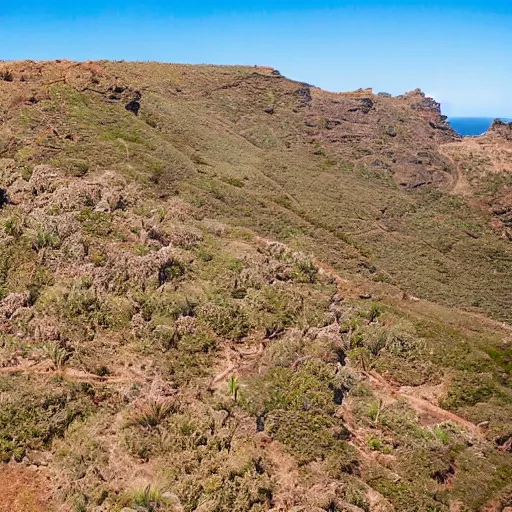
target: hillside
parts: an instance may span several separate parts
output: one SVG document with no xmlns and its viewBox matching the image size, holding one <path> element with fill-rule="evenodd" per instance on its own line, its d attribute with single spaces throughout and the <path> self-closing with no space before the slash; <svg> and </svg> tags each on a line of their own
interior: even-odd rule
<svg viewBox="0 0 512 512">
<path fill-rule="evenodd" d="M 512 504 L 512 333 L 511 170 L 512 146 L 508 125 L 495 124 L 486 136 L 460 140 L 441 114 L 440 105 L 418 90 L 396 97 L 366 89 L 335 94 L 285 78 L 272 68 L 170 65 L 150 63 L 0 62 L 0 460 L 0 483 L 8 492 L 0 511 L 302 511 L 501 511 Z"/>
</svg>

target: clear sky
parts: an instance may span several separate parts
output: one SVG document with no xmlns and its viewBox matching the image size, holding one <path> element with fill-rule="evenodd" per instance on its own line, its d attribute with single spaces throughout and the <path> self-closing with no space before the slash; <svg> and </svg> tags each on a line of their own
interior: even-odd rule
<svg viewBox="0 0 512 512">
<path fill-rule="evenodd" d="M 152 60 L 169 62 L 270 65 L 280 70 L 284 75 L 334 91 L 352 90 L 361 87 L 398 94 L 419 87 L 442 103 L 445 114 L 460 116 L 512 117 L 512 0 L 377 0 L 369 1 L 261 0 L 243 1 L 84 0 L 0 0 L 0 60 L 24 59 L 43 60 L 62 58 L 77 60 L 99 59 Z"/>
</svg>

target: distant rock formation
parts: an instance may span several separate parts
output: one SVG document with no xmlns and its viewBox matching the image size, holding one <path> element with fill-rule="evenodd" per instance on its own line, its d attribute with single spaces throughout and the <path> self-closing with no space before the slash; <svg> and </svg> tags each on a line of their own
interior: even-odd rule
<svg viewBox="0 0 512 512">
<path fill-rule="evenodd" d="M 420 89 L 418 88 L 397 97 L 410 103 L 410 108 L 418 113 L 423 118 L 427 120 L 431 128 L 439 131 L 444 134 L 444 137 L 446 141 L 459 138 L 448 121 L 447 116 L 441 114 L 441 104 L 431 97 L 429 97 Z"/>
<path fill-rule="evenodd" d="M 488 134 L 496 135 L 507 140 L 512 140 L 512 122 L 505 122 L 499 119 L 495 119 L 488 130 Z"/>
</svg>

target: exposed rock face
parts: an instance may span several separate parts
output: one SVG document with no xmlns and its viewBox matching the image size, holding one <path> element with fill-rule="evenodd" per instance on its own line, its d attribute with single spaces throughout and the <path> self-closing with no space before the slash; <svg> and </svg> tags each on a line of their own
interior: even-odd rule
<svg viewBox="0 0 512 512">
<path fill-rule="evenodd" d="M 433 98 L 425 97 L 424 93 L 419 94 L 423 98 L 417 103 L 415 103 L 410 107 L 414 110 L 416 110 L 430 113 L 441 114 L 441 105 L 436 101 Z"/>
<path fill-rule="evenodd" d="M 301 100 L 300 107 L 305 107 L 309 106 L 312 100 L 311 91 L 309 86 L 302 86 L 295 91 L 295 95 Z"/>
<path fill-rule="evenodd" d="M 125 105 L 125 109 L 131 112 L 137 116 L 141 107 L 140 100 L 142 96 L 140 92 L 136 90 L 134 97 L 130 102 Z"/>
<path fill-rule="evenodd" d="M 504 122 L 499 119 L 495 119 L 490 127 L 488 131 L 489 134 L 493 134 L 503 138 L 507 140 L 512 140 L 512 122 Z"/>
<path fill-rule="evenodd" d="M 427 185 L 446 186 L 451 180 L 452 163 L 437 152 L 437 144 L 457 141 L 461 138 L 456 134 L 441 112 L 440 104 L 418 89 L 397 97 L 389 95 L 373 94 L 369 89 L 337 94 L 325 93 L 317 89 L 311 89 L 313 100 L 307 112 L 306 126 L 319 129 L 315 132 L 311 132 L 313 143 L 326 144 L 343 158 L 390 173 L 398 184 L 405 188 L 416 188 Z"/>
<path fill-rule="evenodd" d="M 358 102 L 357 106 L 351 107 L 348 112 L 355 112 L 360 111 L 365 114 L 368 114 L 372 109 L 374 105 L 374 103 L 372 99 L 368 97 L 369 98 L 362 98 L 358 100 Z"/>
<path fill-rule="evenodd" d="M 447 116 L 441 115 L 441 104 L 432 98 L 426 96 L 424 92 L 420 89 L 416 89 L 398 97 L 411 102 L 411 108 L 417 112 L 423 117 L 429 121 L 429 124 L 432 129 L 439 130 L 447 133 L 448 137 L 457 137 L 451 126 L 447 120 Z"/>
</svg>

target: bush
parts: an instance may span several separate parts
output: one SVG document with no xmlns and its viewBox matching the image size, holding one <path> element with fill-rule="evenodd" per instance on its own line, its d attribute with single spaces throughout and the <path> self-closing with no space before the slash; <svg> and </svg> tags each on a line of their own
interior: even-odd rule
<svg viewBox="0 0 512 512">
<path fill-rule="evenodd" d="M 170 503 L 158 489 L 154 489 L 149 484 L 144 490 L 134 493 L 132 498 L 131 505 L 137 507 L 137 510 L 143 510 L 147 512 L 157 512 L 161 510 L 167 510 Z"/>
<path fill-rule="evenodd" d="M 35 239 L 33 243 L 33 248 L 38 252 L 45 248 L 56 249 L 60 247 L 61 243 L 60 238 L 56 232 L 46 230 L 43 228 L 36 233 Z"/>
<path fill-rule="evenodd" d="M 323 459 L 328 454 L 330 464 L 334 473 L 339 473 L 344 471 L 353 472 L 354 465 L 358 465 L 357 457 L 354 450 L 351 450 L 345 441 L 336 439 L 333 434 L 334 421 L 330 417 L 316 414 L 310 411 L 285 411 L 279 410 L 271 414 L 268 420 L 269 427 L 268 432 L 275 439 L 286 445 L 290 451 L 296 455 L 300 464 L 306 464 L 317 459 Z"/>
<path fill-rule="evenodd" d="M 373 323 L 380 316 L 382 312 L 382 308 L 377 304 L 372 304 L 370 308 L 366 313 L 365 315 L 369 322 L 369 323 Z"/>
<path fill-rule="evenodd" d="M 205 332 L 195 332 L 197 333 L 180 336 L 177 345 L 179 350 L 190 354 L 201 353 L 208 353 L 216 349 L 216 341 L 213 336 Z"/>
<path fill-rule="evenodd" d="M 15 238 L 19 238 L 23 233 L 22 224 L 21 220 L 17 217 L 11 217 L 5 221 L 4 226 L 4 231 L 7 235 L 12 236 Z"/>
<path fill-rule="evenodd" d="M 299 260 L 295 265 L 296 274 L 296 278 L 299 282 L 310 283 L 312 284 L 316 282 L 318 273 L 317 267 L 309 260 Z"/>
<path fill-rule="evenodd" d="M 7 82 L 13 82 L 14 80 L 14 76 L 12 72 L 8 70 L 5 70 L 7 71 L 0 72 L 0 79 Z"/>
<path fill-rule="evenodd" d="M 159 425 L 169 414 L 175 413 L 179 410 L 177 406 L 174 402 L 167 400 L 152 400 L 145 404 L 139 406 L 129 415 L 126 426 L 139 426 L 147 428 L 153 428 Z"/>
<path fill-rule="evenodd" d="M 100 236 L 107 236 L 112 233 L 111 220 L 111 214 L 104 212 L 97 212 L 90 208 L 85 208 L 76 217 L 81 224 L 83 229 L 86 234 Z"/>
<path fill-rule="evenodd" d="M 255 323 L 258 328 L 264 329 L 267 337 L 275 337 L 281 333 L 287 328 L 295 324 L 303 312 L 303 298 L 299 295 L 287 290 L 283 287 L 273 286 L 264 286 L 251 301 L 251 308 L 255 317 Z"/>
<path fill-rule="evenodd" d="M 245 183 L 241 179 L 233 177 L 225 177 L 221 180 L 235 187 L 239 188 L 243 188 L 245 185 Z"/>
<path fill-rule="evenodd" d="M 77 177 L 81 177 L 85 175 L 89 170 L 89 164 L 87 160 L 76 159 L 70 160 L 67 164 L 67 170 L 70 175 Z"/>
<path fill-rule="evenodd" d="M 184 265 L 180 262 L 174 259 L 170 259 L 162 265 L 159 270 L 158 275 L 159 285 L 161 286 L 167 282 L 175 280 L 184 275 L 186 270 Z"/>
<path fill-rule="evenodd" d="M 472 406 L 480 402 L 485 402 L 498 393 L 498 390 L 491 374 L 479 374 L 471 372 L 466 372 L 458 375 L 454 378 L 446 395 L 440 401 L 441 407 L 451 410 L 456 410 L 465 406 Z"/>
<path fill-rule="evenodd" d="M 47 357 L 51 359 L 56 369 L 60 370 L 70 355 L 70 352 L 61 346 L 59 342 L 53 341 L 54 342 L 49 342 L 43 345 L 43 350 Z"/>
<path fill-rule="evenodd" d="M 249 329 L 249 322 L 246 314 L 238 305 L 227 302 L 217 304 L 210 304 L 201 308 L 200 316 L 213 331 L 219 336 L 231 339 L 237 341 L 247 336 Z"/>
<path fill-rule="evenodd" d="M 294 371 L 290 368 L 276 367 L 269 370 L 267 374 L 257 377 L 250 381 L 248 387 L 242 387 L 245 406 L 252 412 L 268 413 L 275 410 L 305 410 L 328 414 L 332 414 L 334 410 L 332 386 L 334 385 L 335 367 L 316 360 L 311 360 L 303 362 L 298 371 Z"/>
<path fill-rule="evenodd" d="M 101 303 L 98 299 L 94 290 L 85 287 L 80 283 L 76 283 L 68 294 L 63 304 L 64 311 L 72 317 L 83 316 L 89 316 L 101 309 Z"/>
<path fill-rule="evenodd" d="M 23 458 L 26 449 L 41 449 L 47 447 L 54 437 L 62 436 L 74 419 L 85 414 L 88 410 L 88 402 L 78 396 L 74 390 L 64 385 L 60 386 L 45 387 L 44 397 L 41 394 L 41 390 L 37 388 L 41 383 L 40 381 L 32 383 L 23 378 L 15 378 L 9 377 L 8 391 L 12 399 L 2 403 L 0 410 L 0 460 L 7 461 L 12 457 L 19 461 Z M 4 388 L 0 381 L 0 391 Z"/>
</svg>

